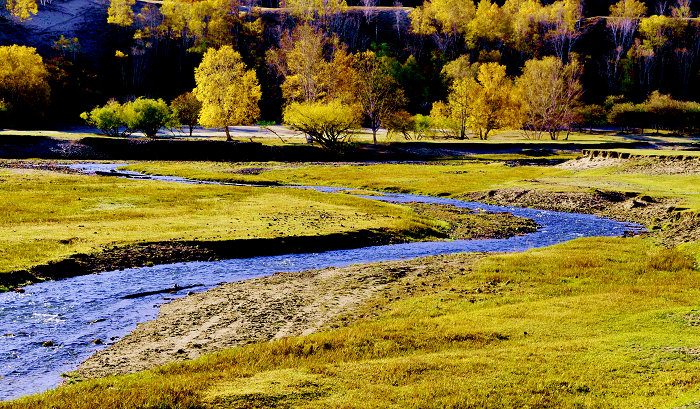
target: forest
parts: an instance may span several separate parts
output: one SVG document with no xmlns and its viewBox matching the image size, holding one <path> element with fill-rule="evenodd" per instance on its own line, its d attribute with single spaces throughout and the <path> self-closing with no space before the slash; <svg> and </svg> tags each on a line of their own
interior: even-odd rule
<svg viewBox="0 0 700 409">
<path fill-rule="evenodd" d="M 542 2 L 531 0 L 482 1 L 427 0 L 422 4 L 386 4 L 365 0 L 355 4 L 342 1 L 292 0 L 279 4 L 235 0 L 159 1 L 112 0 L 103 17 L 107 23 L 97 48 L 82 49 L 80 38 L 60 36 L 38 51 L 4 43 L 0 65 L 1 126 L 24 127 L 42 121 L 47 124 L 84 124 L 79 115 L 108 134 L 111 127 L 120 135 L 140 128 L 124 116 L 115 123 L 101 124 L 86 116 L 94 107 L 114 108 L 141 98 L 184 101 L 194 89 L 195 119 L 204 126 L 220 128 L 246 124 L 285 122 L 311 136 L 315 131 L 329 148 L 348 130 L 362 125 L 376 131 L 381 127 L 407 138 L 434 136 L 487 138 L 491 130 L 522 128 L 536 138 L 547 135 L 556 140 L 562 131 L 605 125 L 633 128 L 667 129 L 677 133 L 693 132 L 698 125 L 700 85 L 700 27 L 696 6 L 689 0 L 673 3 L 626 0 L 608 4 L 573 0 Z M 37 5 L 35 0 L 7 0 L 8 25 L 21 26 L 42 13 L 45 2 Z M 235 83 L 233 94 L 245 90 L 248 100 L 235 101 L 227 113 L 221 110 L 225 96 L 211 94 L 222 87 L 220 81 Z M 319 130 L 317 120 L 341 111 L 353 113 L 334 123 L 331 133 Z M 210 71 L 221 70 L 221 64 L 238 65 L 228 76 L 205 79 L 203 66 L 209 58 Z M 179 111 L 173 106 L 156 121 L 162 127 L 173 125 Z M 178 115 L 184 125 L 195 122 Z M 233 79 L 247 76 L 243 84 Z M 301 121 L 308 113 L 313 120 Z"/>
</svg>

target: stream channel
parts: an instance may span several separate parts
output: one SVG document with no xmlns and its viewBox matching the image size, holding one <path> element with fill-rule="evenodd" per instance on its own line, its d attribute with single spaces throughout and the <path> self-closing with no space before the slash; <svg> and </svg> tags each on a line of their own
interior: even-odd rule
<svg viewBox="0 0 700 409">
<path fill-rule="evenodd" d="M 641 226 L 597 217 L 592 215 L 556 212 L 525 208 L 496 206 L 452 199 L 406 194 L 388 193 L 362 197 L 374 200 L 394 202 L 420 202 L 446 204 L 469 209 L 511 213 L 516 216 L 534 219 L 541 226 L 536 233 L 504 239 L 463 240 L 408 243 L 315 253 L 259 257 L 208 262 L 187 262 L 91 274 L 58 281 L 50 281 L 27 286 L 24 293 L 9 292 L 0 294 L 0 400 L 7 400 L 44 391 L 61 384 L 61 374 L 74 369 L 89 356 L 132 331 L 138 323 L 156 318 L 160 304 L 186 295 L 190 291 L 205 291 L 220 284 L 268 275 L 281 271 L 292 272 L 329 267 L 340 267 L 358 263 L 368 263 L 464 252 L 512 252 L 553 245 L 581 237 L 602 236 L 618 236 L 642 230 Z M 112 172 L 125 164 L 78 164 L 69 167 L 90 174 Z M 133 172 L 119 171 L 119 175 L 141 179 L 188 183 L 216 183 L 195 181 L 175 177 L 147 176 Z M 132 298 L 123 298 L 133 294 L 153 292 L 168 288 L 202 285 L 173 293 L 160 293 Z M 296 188 L 307 188 L 329 193 L 346 190 L 342 188 L 292 186 Z M 54 346 L 42 346 L 45 341 L 52 341 Z M 99 339 L 105 343 L 99 346 L 92 342 Z"/>
</svg>

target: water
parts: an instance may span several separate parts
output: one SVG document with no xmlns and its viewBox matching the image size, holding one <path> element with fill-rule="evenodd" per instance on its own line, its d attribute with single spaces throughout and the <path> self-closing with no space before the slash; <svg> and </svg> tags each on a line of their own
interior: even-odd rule
<svg viewBox="0 0 700 409">
<path fill-rule="evenodd" d="M 224 282 L 231 282 L 268 275 L 279 271 L 292 272 L 333 266 L 338 267 L 359 263 L 366 263 L 472 251 L 508 252 L 552 245 L 581 237 L 600 236 L 620 236 L 630 231 L 640 230 L 640 226 L 623 223 L 590 215 L 565 213 L 513 207 L 494 206 L 451 199 L 405 194 L 386 194 L 377 196 L 364 196 L 370 199 L 395 202 L 418 202 L 448 204 L 464 208 L 509 213 L 535 220 L 541 227 L 536 233 L 505 239 L 463 240 L 398 244 L 316 253 L 260 257 L 209 262 L 190 262 L 106 272 L 28 286 L 25 293 L 0 293 L 0 399 L 11 399 L 56 387 L 62 380 L 61 373 L 72 370 L 93 353 L 129 333 L 139 323 L 156 317 L 159 305 L 171 299 L 184 296 L 190 291 L 204 291 Z M 127 295 L 179 286 L 185 287 L 198 284 L 204 285 L 172 294 L 159 294 L 124 300 Z M 108 172 L 122 165 L 108 164 L 72 166 L 86 172 L 100 171 Z M 153 179 L 187 183 L 202 183 L 174 177 L 147 177 Z M 327 187 L 304 187 L 329 193 L 343 189 Z M 55 346 L 41 346 L 46 341 L 52 341 Z M 103 345 L 92 343 L 97 339 L 104 341 Z"/>
</svg>

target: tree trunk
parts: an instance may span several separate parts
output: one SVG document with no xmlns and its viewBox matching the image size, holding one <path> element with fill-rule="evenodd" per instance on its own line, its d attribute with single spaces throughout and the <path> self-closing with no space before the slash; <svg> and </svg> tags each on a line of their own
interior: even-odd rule
<svg viewBox="0 0 700 409">
<path fill-rule="evenodd" d="M 189 125 L 189 136 L 192 137 L 193 131 L 193 125 Z"/>
<path fill-rule="evenodd" d="M 377 128 L 375 127 L 372 128 L 373 134 L 373 144 L 377 145 Z"/>
<path fill-rule="evenodd" d="M 228 141 L 232 141 L 232 139 L 230 135 L 229 128 L 229 126 L 225 126 L 225 131 L 227 139 L 226 140 Z"/>
</svg>

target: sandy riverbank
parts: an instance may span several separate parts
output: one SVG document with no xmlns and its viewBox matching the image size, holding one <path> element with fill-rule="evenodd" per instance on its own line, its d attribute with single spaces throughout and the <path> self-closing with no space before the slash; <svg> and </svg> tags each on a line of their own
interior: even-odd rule
<svg viewBox="0 0 700 409">
<path fill-rule="evenodd" d="M 389 302 L 430 291 L 448 278 L 444 271 L 461 271 L 468 274 L 469 266 L 481 256 L 475 254 L 427 257 L 423 259 L 350 266 L 343 268 L 331 268 L 295 273 L 280 273 L 266 277 L 227 284 L 200 294 L 194 294 L 162 306 L 158 318 L 140 325 L 129 335 L 85 361 L 73 375 L 83 378 L 129 373 L 172 362 L 195 358 L 204 354 L 251 343 L 310 333 L 326 328 L 336 327 L 355 320 L 376 315 Z M 482 291 L 472 296 L 484 297 Z"/>
</svg>

